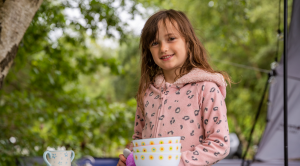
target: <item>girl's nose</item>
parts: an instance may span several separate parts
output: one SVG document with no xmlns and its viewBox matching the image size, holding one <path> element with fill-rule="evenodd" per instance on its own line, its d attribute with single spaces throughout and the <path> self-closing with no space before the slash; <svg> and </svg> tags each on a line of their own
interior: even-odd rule
<svg viewBox="0 0 300 166">
<path fill-rule="evenodd" d="M 160 47 L 161 53 L 166 53 L 168 50 L 168 44 L 163 42 L 161 42 L 161 46 Z"/>
</svg>

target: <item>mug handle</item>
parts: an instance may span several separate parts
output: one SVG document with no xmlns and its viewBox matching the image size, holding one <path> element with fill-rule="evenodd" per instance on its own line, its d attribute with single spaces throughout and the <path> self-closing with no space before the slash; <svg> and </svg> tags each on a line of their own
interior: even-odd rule
<svg viewBox="0 0 300 166">
<path fill-rule="evenodd" d="M 47 154 L 49 154 L 49 158 L 51 158 L 51 152 L 49 151 L 45 151 L 43 155 L 43 158 L 47 165 L 50 166 L 52 165 L 48 162 L 46 155 L 47 157 Z"/>
<path fill-rule="evenodd" d="M 75 153 L 72 149 L 71 151 L 71 162 L 72 162 L 75 156 Z"/>
</svg>

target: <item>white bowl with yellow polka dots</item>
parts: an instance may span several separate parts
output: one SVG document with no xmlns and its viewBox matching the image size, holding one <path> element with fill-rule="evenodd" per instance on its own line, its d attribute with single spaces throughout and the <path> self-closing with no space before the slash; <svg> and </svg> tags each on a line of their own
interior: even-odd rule
<svg viewBox="0 0 300 166">
<path fill-rule="evenodd" d="M 147 152 L 156 153 L 180 153 L 181 147 L 181 143 L 177 143 L 179 144 L 165 144 L 155 145 L 151 145 L 143 146 L 133 147 L 133 152 L 138 153 L 149 153 Z"/>
<path fill-rule="evenodd" d="M 133 153 L 134 159 L 136 166 L 178 166 L 181 159 L 181 153 Z"/>
<path fill-rule="evenodd" d="M 177 137 L 166 137 L 154 138 L 144 139 L 134 140 L 132 141 L 134 146 L 134 147 L 143 146 L 151 145 L 168 144 L 175 144 L 180 143 L 180 141 L 181 137 L 179 136 Z"/>
</svg>

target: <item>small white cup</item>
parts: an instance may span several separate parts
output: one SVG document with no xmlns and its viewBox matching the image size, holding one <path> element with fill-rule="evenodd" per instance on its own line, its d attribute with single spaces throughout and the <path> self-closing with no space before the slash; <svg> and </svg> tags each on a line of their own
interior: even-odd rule
<svg viewBox="0 0 300 166">
<path fill-rule="evenodd" d="M 69 151 L 65 151 L 61 150 L 63 151 L 45 151 L 43 155 L 43 158 L 47 165 L 50 166 L 71 166 L 71 162 L 72 162 L 75 156 L 75 155 L 74 151 L 70 150 Z"/>
</svg>

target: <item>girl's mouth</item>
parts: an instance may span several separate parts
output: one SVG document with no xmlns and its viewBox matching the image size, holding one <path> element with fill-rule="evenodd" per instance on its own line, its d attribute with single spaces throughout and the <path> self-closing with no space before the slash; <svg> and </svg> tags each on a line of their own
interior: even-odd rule
<svg viewBox="0 0 300 166">
<path fill-rule="evenodd" d="M 166 61 L 172 58 L 175 54 L 170 54 L 172 55 L 167 55 L 160 58 L 161 59 L 164 61 Z"/>
</svg>

